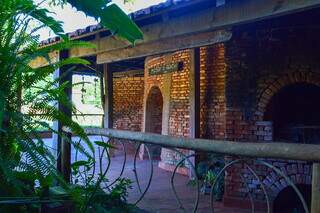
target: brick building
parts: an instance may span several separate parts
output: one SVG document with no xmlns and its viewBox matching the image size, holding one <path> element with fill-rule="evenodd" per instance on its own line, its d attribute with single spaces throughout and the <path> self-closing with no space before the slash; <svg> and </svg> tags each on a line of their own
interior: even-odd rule
<svg viewBox="0 0 320 213">
<path fill-rule="evenodd" d="M 106 106 L 107 127 L 126 130 L 150 132 L 179 137 L 194 137 L 232 141 L 248 141 L 253 143 L 278 141 L 296 143 L 319 143 L 320 135 L 320 70 L 320 56 L 318 52 L 320 48 L 320 11 L 318 1 L 305 1 L 292 3 L 285 1 L 203 1 L 171 1 L 137 12 L 132 15 L 145 34 L 146 40 L 131 47 L 121 41 L 112 41 L 108 33 L 97 27 L 88 28 L 85 32 L 75 32 L 75 38 L 94 35 L 91 40 L 98 44 L 98 49 L 84 52 L 71 51 L 71 55 L 84 56 L 93 56 L 98 64 L 104 64 L 107 88 L 106 95 L 108 99 Z M 260 208 L 265 208 L 265 199 L 259 183 L 245 164 L 239 164 L 225 173 L 225 183 L 224 204 L 230 206 L 239 206 L 249 208 L 247 193 L 248 187 L 252 192 L 253 198 Z M 248 166 L 254 169 L 261 179 L 270 195 L 275 211 L 281 211 L 281 207 L 277 207 L 279 203 L 283 203 L 290 194 L 288 183 L 266 167 L 253 163 Z M 308 201 L 311 187 L 311 165 L 306 162 L 276 160 L 268 161 L 288 175 L 303 193 Z M 152 147 L 153 157 L 160 159 L 159 167 L 171 171 L 181 157 L 168 149 Z M 188 174 L 188 166 L 179 168 L 180 173 Z M 140 155 L 144 158 L 145 150 L 142 146 Z M 233 159 L 226 157 L 226 162 Z"/>
</svg>

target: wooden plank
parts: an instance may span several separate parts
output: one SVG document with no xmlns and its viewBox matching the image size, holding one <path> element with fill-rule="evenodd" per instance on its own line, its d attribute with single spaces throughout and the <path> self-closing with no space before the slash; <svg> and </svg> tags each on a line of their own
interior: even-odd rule
<svg viewBox="0 0 320 213">
<path fill-rule="evenodd" d="M 83 57 L 97 54 L 100 57 L 97 59 L 99 64 L 115 61 L 120 61 L 125 59 L 162 53 L 165 50 L 157 51 L 153 48 L 161 47 L 161 43 L 165 44 L 166 48 L 173 47 L 164 52 L 175 51 L 181 49 L 192 48 L 202 46 L 200 39 L 191 42 L 194 37 L 190 37 L 189 42 L 185 41 L 179 42 L 179 38 L 185 40 L 188 35 L 198 36 L 202 33 L 213 31 L 245 23 L 251 23 L 257 21 L 285 15 L 319 7 L 320 7 L 320 0 L 258 0 L 247 0 L 245 1 L 228 1 L 225 5 L 218 7 L 213 7 L 197 12 L 188 14 L 170 19 L 170 20 L 144 26 L 140 27 L 144 34 L 144 40 L 137 42 L 134 48 L 126 41 L 110 36 L 102 38 L 98 36 L 95 40 L 91 41 L 97 45 L 97 48 L 88 49 L 80 48 L 72 49 L 70 52 L 73 57 L 79 56 Z M 39 66 L 45 63 L 41 60 L 32 61 L 33 66 Z M 208 45 L 211 43 L 203 41 L 204 45 Z M 180 45 L 174 48 L 176 42 Z M 126 53 L 120 54 L 122 49 Z M 210 38 L 208 35 L 204 40 Z M 95 33 L 100 33 L 101 29 Z M 175 41 L 170 43 L 171 39 Z M 111 55 L 111 59 L 107 58 Z M 91 33 L 87 35 L 93 35 Z M 135 49 L 131 51 L 129 49 Z"/>
<path fill-rule="evenodd" d="M 165 39 L 154 42 L 142 44 L 139 44 L 133 47 L 129 47 L 121 49 L 106 51 L 97 55 L 97 62 L 98 64 L 117 61 L 125 59 L 130 59 L 165 53 L 191 48 L 209 45 L 222 42 L 225 42 L 231 39 L 232 35 L 231 31 L 223 30 L 202 33 L 194 35 L 189 35 L 173 37 L 169 39 Z"/>
<path fill-rule="evenodd" d="M 170 43 L 170 40 L 175 39 L 168 48 L 176 43 L 180 41 L 174 38 L 176 37 L 183 36 L 216 30 L 236 25 L 253 22 L 279 16 L 286 15 L 304 10 L 315 8 L 320 6 L 320 0 L 264 0 L 247 0 L 245 1 L 231 1 L 220 7 L 216 8 L 209 8 L 205 10 L 194 13 L 187 14 L 170 20 L 166 22 L 162 22 L 145 26 L 141 28 L 144 34 L 144 40 L 137 42 L 136 47 L 132 47 L 126 42 L 122 40 L 118 40 L 113 37 L 107 37 L 100 40 L 98 46 L 98 63 L 103 63 L 113 61 L 119 61 L 128 58 L 134 58 L 134 50 L 130 55 L 129 53 L 119 54 L 120 49 L 128 52 L 129 49 L 135 49 L 138 56 L 146 56 L 154 54 L 161 53 L 161 51 L 154 51 L 154 48 L 161 47 L 161 43 Z M 189 43 L 176 48 L 175 50 L 186 48 L 193 48 L 201 45 L 196 43 L 202 41 L 196 41 L 193 43 Z M 144 48 L 136 48 L 142 44 L 146 44 Z M 112 56 L 113 52 L 115 56 L 108 60 L 108 56 Z M 151 45 L 156 43 L 158 42 L 158 45 Z M 140 52 L 144 49 L 144 53 Z"/>
<path fill-rule="evenodd" d="M 313 164 L 312 181 L 312 196 L 311 209 L 311 213 L 320 213 L 320 165 L 319 163 L 315 163 Z"/>
<path fill-rule="evenodd" d="M 195 139 L 179 137 L 175 137 L 150 133 L 146 133 L 120 130 L 97 128 L 88 128 L 84 131 L 90 135 L 102 135 L 110 137 L 135 141 L 168 147 L 172 147 L 217 153 L 228 155 L 232 155 L 252 157 L 282 159 L 320 162 L 320 145 L 305 144 L 285 143 L 278 142 L 268 143 L 237 142 L 222 140 L 200 139 Z"/>
<path fill-rule="evenodd" d="M 113 126 L 113 75 L 112 70 L 111 70 L 109 65 L 108 64 L 104 64 L 104 79 L 105 89 L 104 108 L 104 127 L 107 128 L 112 128 Z"/>
<path fill-rule="evenodd" d="M 42 57 L 37 57 L 29 63 L 29 67 L 30 66 L 34 68 L 47 66 L 48 64 L 48 60 L 46 58 Z M 59 59 L 59 51 L 56 51 L 49 53 L 49 57 L 51 61 L 51 63 L 56 63 Z"/>
<path fill-rule="evenodd" d="M 96 47 L 96 48 L 88 48 L 78 47 L 70 49 L 70 57 L 84 57 L 88 56 L 95 55 L 98 50 L 97 47 L 98 47 L 99 38 L 97 35 L 97 39 L 90 41 L 89 42 L 97 46 Z"/>
</svg>

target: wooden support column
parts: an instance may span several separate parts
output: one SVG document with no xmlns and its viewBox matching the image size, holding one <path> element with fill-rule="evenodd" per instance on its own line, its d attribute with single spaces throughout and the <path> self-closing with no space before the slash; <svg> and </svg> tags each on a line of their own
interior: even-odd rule
<svg viewBox="0 0 320 213">
<path fill-rule="evenodd" d="M 69 133 L 65 133 L 68 139 L 64 139 L 59 134 L 57 137 L 58 153 L 61 153 L 58 157 L 57 167 L 59 172 L 63 175 L 65 181 L 70 182 L 71 172 L 71 145 L 69 141 L 66 140 L 71 140 L 71 136 L 73 136 Z M 66 93 L 70 101 L 72 100 L 72 72 L 67 70 L 71 67 L 65 66 L 60 68 L 59 73 L 59 84 L 61 84 L 65 82 L 68 82 L 68 86 L 66 87 L 64 92 Z M 59 110 L 64 113 L 66 117 L 72 118 L 72 109 L 59 102 L 58 105 Z M 69 51 L 67 50 L 62 50 L 60 53 L 59 59 L 60 61 L 69 57 Z M 59 120 L 57 123 L 57 128 L 60 133 L 64 130 L 62 130 L 63 125 Z"/>
<path fill-rule="evenodd" d="M 110 66 L 108 64 L 104 64 L 104 82 L 105 88 L 104 107 L 104 128 L 113 128 L 113 77 L 112 70 L 110 70 Z"/>
<path fill-rule="evenodd" d="M 101 97 L 100 98 L 101 102 L 101 106 L 104 110 L 105 102 L 105 95 L 104 78 L 104 65 L 102 64 L 96 64 L 96 70 L 98 73 L 98 74 L 100 81 L 100 93 Z M 102 117 L 101 123 L 101 127 L 104 128 L 104 114 Z"/>
<path fill-rule="evenodd" d="M 195 48 L 191 50 L 190 51 L 190 83 L 190 94 L 189 98 L 190 104 L 190 137 L 193 138 L 199 138 L 200 136 L 200 48 Z M 197 160 L 198 159 L 194 158 L 190 160 L 195 164 L 196 164 Z M 191 169 L 189 175 L 192 179 Z"/>
<path fill-rule="evenodd" d="M 190 75 L 190 127 L 190 136 L 193 138 L 199 138 L 200 136 L 200 48 L 195 48 L 189 52 L 191 52 L 190 66 L 191 64 Z"/>
<path fill-rule="evenodd" d="M 312 198 L 311 209 L 311 213 L 320 213 L 320 163 L 315 163 L 313 164 L 312 181 Z"/>
</svg>

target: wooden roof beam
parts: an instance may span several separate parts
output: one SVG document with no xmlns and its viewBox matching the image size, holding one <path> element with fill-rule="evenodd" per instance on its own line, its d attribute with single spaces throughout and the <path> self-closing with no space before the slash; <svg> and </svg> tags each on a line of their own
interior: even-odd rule
<svg viewBox="0 0 320 213">
<path fill-rule="evenodd" d="M 124 41 L 118 40 L 111 37 L 102 38 L 98 43 L 97 56 L 97 63 L 101 63 L 124 60 L 125 59 L 163 53 L 181 49 L 197 47 L 205 43 L 210 44 L 210 42 L 206 42 L 199 39 L 207 40 L 211 37 L 203 38 L 203 33 L 208 32 L 214 34 L 213 31 L 231 26 L 247 23 L 251 23 L 257 21 L 298 12 L 303 10 L 315 8 L 320 6 L 320 0 L 268 0 L 249 0 L 245 1 L 231 1 L 222 6 L 215 8 L 211 8 L 172 19 L 168 21 L 142 27 L 145 39 L 139 42 L 133 47 Z M 195 41 L 190 40 L 195 39 Z"/>
</svg>

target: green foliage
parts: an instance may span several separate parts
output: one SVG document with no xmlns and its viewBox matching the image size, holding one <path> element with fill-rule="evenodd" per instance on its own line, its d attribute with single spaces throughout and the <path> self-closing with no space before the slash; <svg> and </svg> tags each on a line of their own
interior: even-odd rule
<svg viewBox="0 0 320 213">
<path fill-rule="evenodd" d="M 111 30 L 112 33 L 117 35 L 122 38 L 129 40 L 132 43 L 139 39 L 143 39 L 143 35 L 142 33 L 136 25 L 129 19 L 128 19 L 126 14 L 115 4 L 111 4 L 102 10 L 100 16 L 102 25 Z"/>
<path fill-rule="evenodd" d="M 120 180 L 111 191 L 111 193 L 107 193 L 100 185 L 106 180 L 105 174 L 99 174 L 98 178 L 92 177 L 74 185 L 65 182 L 56 169 L 56 156 L 52 154 L 51 150 L 47 147 L 37 131 L 39 127 L 46 128 L 61 135 L 65 140 L 72 144 L 76 150 L 85 156 L 86 160 L 75 162 L 72 166 L 75 176 L 80 172 L 82 167 L 87 173 L 95 166 L 94 147 L 85 133 L 82 127 L 56 108 L 53 103 L 58 102 L 75 112 L 75 108 L 64 91 L 67 87 L 72 86 L 69 82 L 57 85 L 59 79 L 49 80 L 54 71 L 64 66 L 71 67 L 78 64 L 87 65 L 88 61 L 76 58 L 71 58 L 58 62 L 50 61 L 50 53 L 74 47 L 92 48 L 93 45 L 79 41 L 70 41 L 64 36 L 61 23 L 50 17 L 48 10 L 39 7 L 31 0 L 2 0 L 0 6 L 0 131 L 0 212 L 37 212 L 44 202 L 51 202 L 72 201 L 79 211 L 86 212 L 95 208 L 102 212 L 106 211 L 105 207 L 118 208 L 126 207 L 125 199 L 129 182 L 125 180 Z M 61 42 L 39 49 L 37 31 L 44 27 L 49 28 L 62 37 Z M 80 136 L 82 142 L 76 143 L 70 140 L 63 133 L 54 131 L 47 123 L 32 118 L 37 115 L 41 119 L 50 121 L 59 120 L 61 124 Z M 47 65 L 42 67 L 32 67 L 31 62 L 39 57 L 47 60 Z M 21 113 L 21 106 L 28 106 L 28 114 Z M 132 41 L 137 37 L 132 36 L 128 38 Z M 33 20 L 37 20 L 39 24 L 35 25 Z M 71 68 L 66 72 L 72 72 Z M 90 149 L 85 149 L 84 145 Z"/>
<path fill-rule="evenodd" d="M 210 185 L 213 185 L 217 177 L 217 173 L 216 175 L 212 170 L 211 170 L 207 171 L 207 172 L 204 178 L 204 182 Z"/>
<path fill-rule="evenodd" d="M 109 148 L 115 149 L 117 148 L 108 143 L 106 143 L 102 141 L 95 141 L 94 143 L 99 146 L 106 149 Z"/>
<path fill-rule="evenodd" d="M 126 203 L 126 198 L 128 195 L 128 189 L 131 188 L 131 181 L 127 179 L 120 178 L 112 184 L 110 184 L 108 179 L 106 178 L 107 170 L 103 170 L 100 163 L 100 168 L 98 173 L 95 174 L 96 162 L 91 160 L 80 160 L 72 163 L 73 183 L 74 181 L 73 189 L 71 195 L 76 202 L 75 203 L 80 212 L 131 212 L 134 208 Z M 104 152 L 105 150 L 113 147 L 102 141 L 94 141 L 98 146 L 103 148 Z"/>
<path fill-rule="evenodd" d="M 29 65 L 31 61 L 41 54 L 38 51 L 38 42 L 37 37 L 30 33 L 44 25 L 49 27 L 58 34 L 62 32 L 61 23 L 57 22 L 48 16 L 48 11 L 39 8 L 30 0 L 6 0 L 1 2 L 0 7 L 0 63 L 1 67 L 0 72 L 0 89 L 1 93 L 0 98 L 0 124 L 1 128 L 0 139 L 0 196 L 25 196 L 26 194 L 36 194 L 36 190 L 34 186 L 36 179 L 43 185 L 48 175 L 56 178 L 56 180 L 61 180 L 55 169 L 55 158 L 47 148 L 43 146 L 43 142 L 39 135 L 34 131 L 34 127 L 37 123 L 31 119 L 31 117 L 20 112 L 20 108 L 25 104 L 30 105 L 32 110 L 35 110 L 41 106 L 41 110 L 45 110 L 51 108 L 50 101 L 59 99 L 63 100 L 67 98 L 62 92 L 58 93 L 62 87 L 51 88 L 52 84 L 48 83 L 45 87 L 45 90 L 41 90 L 34 94 L 30 94 L 26 99 L 21 99 L 21 91 L 34 87 L 40 81 L 44 79 L 56 69 L 57 65 L 53 64 L 42 68 L 33 68 Z M 39 27 L 31 29 L 30 24 L 35 18 L 41 23 Z M 48 115 L 52 121 L 58 118 L 59 111 Z M 41 56 L 45 58 L 49 58 L 49 52 L 42 50 Z M 76 123 L 70 123 L 73 128 L 77 131 L 79 129 Z M 0 208 L 5 211 L 13 207 L 1 206 Z M 81 131 L 82 136 L 86 137 Z M 33 175 L 27 178 L 29 174 Z"/>
</svg>

